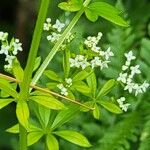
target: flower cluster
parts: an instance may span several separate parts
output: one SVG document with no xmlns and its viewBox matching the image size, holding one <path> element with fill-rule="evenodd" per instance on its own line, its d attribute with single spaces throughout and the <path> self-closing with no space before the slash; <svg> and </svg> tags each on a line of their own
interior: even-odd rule
<svg viewBox="0 0 150 150">
<path fill-rule="evenodd" d="M 97 46 L 102 36 L 102 34 L 100 31 L 97 36 L 98 37 L 92 36 L 94 37 L 89 36 L 84 42 L 84 44 L 88 50 L 92 51 L 94 54 L 94 56 L 88 60 L 88 58 L 87 58 L 83 55 L 78 55 L 73 59 L 74 58 L 70 58 L 70 67 L 73 67 L 85 69 L 86 67 L 91 66 L 92 69 L 96 67 L 100 67 L 101 69 L 106 68 L 108 68 L 108 64 L 110 61 L 110 57 L 115 55 L 113 53 L 110 48 L 110 46 L 106 51 L 102 51 L 101 47 Z"/>
<path fill-rule="evenodd" d="M 136 59 L 136 57 L 134 56 L 132 51 L 131 51 L 127 53 L 125 53 L 126 60 L 125 65 L 122 66 L 122 72 L 120 73 L 118 78 L 116 79 L 119 81 L 120 81 L 125 84 L 124 90 L 128 90 L 130 94 L 131 93 L 133 92 L 131 91 L 134 91 L 136 96 L 137 94 L 145 92 L 148 87 L 149 87 L 149 82 L 148 84 L 145 80 L 144 83 L 140 84 L 134 82 L 133 79 L 136 74 L 140 74 L 141 72 L 139 68 L 140 67 L 139 65 L 131 66 L 131 61 Z"/>
<path fill-rule="evenodd" d="M 52 43 L 56 43 L 59 39 L 65 26 L 65 24 L 60 22 L 58 19 L 56 20 L 55 24 L 53 24 L 51 23 L 51 19 L 49 18 L 47 18 L 45 24 L 44 22 L 43 30 L 50 32 L 51 33 L 47 36 L 47 40 L 51 42 Z M 65 41 L 61 46 L 62 51 L 64 48 L 65 50 L 66 45 L 71 42 L 74 38 L 74 36 L 71 32 L 69 33 L 68 34 Z"/>
<path fill-rule="evenodd" d="M 125 102 L 125 97 L 121 97 L 120 99 L 117 99 L 117 101 L 119 105 L 119 106 L 122 110 L 126 112 L 128 108 L 131 104 L 127 103 L 123 103 Z"/>
<path fill-rule="evenodd" d="M 0 40 L 2 44 L 1 46 L 0 53 L 0 54 L 4 54 L 6 56 L 5 61 L 9 63 L 3 67 L 8 70 L 10 70 L 12 67 L 12 63 L 14 59 L 15 59 L 17 54 L 18 54 L 18 52 L 23 50 L 22 47 L 22 45 L 19 41 L 19 39 L 15 39 L 13 37 L 9 44 L 8 39 L 8 33 L 0 32 Z"/>
<path fill-rule="evenodd" d="M 56 86 L 60 89 L 62 95 L 67 96 L 68 94 L 68 89 L 72 84 L 72 79 L 70 78 L 65 78 L 65 84 L 61 83 Z"/>
</svg>

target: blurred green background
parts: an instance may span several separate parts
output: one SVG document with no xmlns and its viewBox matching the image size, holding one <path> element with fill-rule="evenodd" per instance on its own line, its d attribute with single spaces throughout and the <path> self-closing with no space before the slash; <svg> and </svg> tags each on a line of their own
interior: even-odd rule
<svg viewBox="0 0 150 150">
<path fill-rule="evenodd" d="M 116 6 L 124 13 L 122 14 L 130 23 L 130 27 L 126 28 L 122 28 L 100 18 L 96 23 L 92 23 L 86 20 L 84 14 L 74 29 L 77 35 L 76 39 L 73 43 L 73 50 L 78 49 L 78 45 L 83 37 L 87 37 L 89 35 L 96 35 L 100 30 L 104 35 L 100 43 L 101 46 L 105 48 L 108 44 L 112 49 L 115 55 L 109 68 L 100 72 L 100 70 L 97 71 L 97 74 L 99 85 L 102 85 L 107 79 L 116 78 L 118 74 L 121 70 L 121 66 L 124 62 L 123 56 L 126 51 L 132 49 L 138 58 L 137 63 L 141 64 L 141 69 L 143 73 L 138 80 L 140 82 L 146 80 L 150 83 L 150 0 L 104 0 Z M 85 134 L 94 146 L 89 150 L 127 150 L 125 149 L 134 150 L 150 150 L 150 89 L 144 94 L 134 98 L 134 95 L 129 95 L 120 90 L 115 90 L 113 94 L 120 95 L 126 95 L 127 99 L 132 105 L 129 111 L 122 115 L 115 115 L 102 109 L 101 112 L 101 120 L 95 120 L 90 113 L 88 114 L 82 113 L 74 118 L 71 122 L 67 123 L 63 128 L 68 128 L 77 130 Z M 24 51 L 17 56 L 24 68 L 26 61 L 34 27 L 38 11 L 39 1 L 35 0 L 0 0 L 0 31 L 6 31 L 12 36 L 19 38 L 23 44 Z M 15 105 L 12 104 L 5 109 L 0 110 L 0 150 L 17 150 L 17 136 L 5 132 L 5 130 L 16 123 L 15 110 Z M 53 22 L 58 18 L 65 22 L 65 19 L 66 14 L 57 7 L 58 3 L 62 0 L 52 0 L 47 16 L 51 18 Z M 50 50 L 50 46 L 46 39 L 45 33 L 43 33 L 39 51 L 39 55 L 41 55 L 43 60 Z M 86 148 L 81 148 L 60 139 L 60 150 L 83 150 Z M 49 67 L 61 73 L 62 69 L 59 63 L 52 64 Z M 28 149 L 38 150 L 42 150 L 42 142 L 37 144 Z M 4 57 L 0 55 L 0 72 L 3 72 Z M 75 14 L 67 14 L 69 21 L 73 16 Z M 56 60 L 60 60 L 59 55 L 53 59 L 52 63 Z M 94 0 L 97 1 L 101 0 Z"/>
</svg>

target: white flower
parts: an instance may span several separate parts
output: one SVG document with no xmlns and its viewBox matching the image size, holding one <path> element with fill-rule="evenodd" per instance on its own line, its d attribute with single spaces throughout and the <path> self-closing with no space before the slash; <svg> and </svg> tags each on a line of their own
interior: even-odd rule
<svg viewBox="0 0 150 150">
<path fill-rule="evenodd" d="M 145 82 L 141 85 L 141 90 L 142 88 L 143 92 L 146 92 L 146 90 L 149 86 L 150 84 L 146 82 Z"/>
<path fill-rule="evenodd" d="M 130 67 L 131 73 L 132 75 L 136 74 L 140 74 L 141 72 L 139 69 L 139 65 L 135 65 L 137 66 L 132 66 Z"/>
<path fill-rule="evenodd" d="M 124 90 L 128 90 L 130 94 L 135 88 L 135 83 L 129 82 L 127 82 L 127 84 L 124 89 Z"/>
<path fill-rule="evenodd" d="M 133 52 L 131 51 L 127 52 L 129 53 L 125 53 L 125 57 L 126 57 L 128 62 L 130 62 L 130 61 L 135 59 L 137 57 L 133 56 Z"/>
<path fill-rule="evenodd" d="M 135 87 L 135 96 L 137 96 L 137 94 L 142 93 L 143 93 L 141 86 L 140 86 L 137 84 L 136 83 L 134 89 Z"/>
<path fill-rule="evenodd" d="M 91 64 L 88 63 L 86 59 L 82 60 L 84 61 L 79 62 L 80 66 L 81 66 L 82 70 L 89 66 Z"/>
<path fill-rule="evenodd" d="M 11 46 L 6 45 L 2 45 L 1 47 L 0 54 L 3 54 L 8 55 L 10 47 Z"/>
<path fill-rule="evenodd" d="M 101 71 L 103 68 L 108 68 L 108 63 L 111 61 L 102 61 L 102 63 L 100 67 L 101 67 Z"/>
<path fill-rule="evenodd" d="M 92 45 L 94 46 L 90 49 L 93 51 L 97 53 L 99 52 L 100 48 L 100 47 L 95 46 L 97 45 Z"/>
<path fill-rule="evenodd" d="M 72 85 L 72 79 L 70 78 L 65 78 L 65 82 L 69 85 L 66 86 L 69 87 Z"/>
<path fill-rule="evenodd" d="M 120 82 L 126 83 L 127 79 L 127 73 L 120 73 L 118 79 L 117 77 L 117 81 L 122 81 Z"/>
<path fill-rule="evenodd" d="M 127 103 L 124 104 L 125 100 L 125 97 L 122 97 L 116 101 L 118 102 L 120 108 L 124 111 L 126 112 L 128 108 L 131 104 Z"/>
<path fill-rule="evenodd" d="M 61 35 L 62 34 L 60 34 L 53 32 L 52 31 L 52 35 L 47 36 L 47 40 L 53 42 L 51 43 L 58 41 Z"/>
<path fill-rule="evenodd" d="M 65 87 L 61 89 L 61 94 L 67 96 L 68 94 L 67 87 L 66 89 Z"/>
<path fill-rule="evenodd" d="M 102 64 L 102 62 L 99 57 L 94 57 L 93 61 L 92 59 L 91 61 L 91 65 L 92 69 L 95 67 L 103 65 Z"/>
<path fill-rule="evenodd" d="M 6 61 L 10 64 L 12 64 L 13 59 L 15 59 L 15 56 L 9 55 L 7 55 L 5 59 L 5 61 Z"/>
<path fill-rule="evenodd" d="M 75 58 L 75 59 L 70 58 L 69 61 L 70 63 L 70 67 L 75 67 L 80 68 L 80 66 L 83 70 L 84 69 L 88 66 L 90 65 L 87 61 L 87 59 L 82 55 L 77 55 Z"/>
<path fill-rule="evenodd" d="M 120 106 L 122 110 L 126 112 L 128 109 L 128 107 L 132 104 L 127 103 L 125 104 L 124 104 L 121 106 Z"/>
<path fill-rule="evenodd" d="M 2 41 L 6 40 L 6 39 L 8 35 L 8 33 L 0 32 L 0 40 Z"/>
<path fill-rule="evenodd" d="M 128 66 L 124 65 L 123 64 L 122 69 L 124 71 L 128 69 Z"/>
<path fill-rule="evenodd" d="M 58 32 L 61 32 L 62 30 L 63 27 L 64 29 L 65 25 L 65 24 L 60 22 L 57 18 L 56 22 L 52 27 L 56 29 L 57 29 Z"/>
<path fill-rule="evenodd" d="M 19 40 L 17 38 L 13 44 L 14 49 L 13 52 L 14 55 L 17 55 L 18 51 L 22 51 L 23 50 L 22 47 L 22 43 L 19 43 Z"/>
<path fill-rule="evenodd" d="M 121 97 L 120 99 L 117 99 L 117 102 L 120 104 L 118 105 L 122 105 L 125 100 L 125 97 Z"/>
<path fill-rule="evenodd" d="M 47 18 L 46 21 L 48 23 L 52 22 L 51 21 L 51 18 Z"/>
<path fill-rule="evenodd" d="M 109 60 L 110 57 L 115 55 L 112 53 L 114 52 L 112 52 L 110 47 L 104 52 L 103 56 L 104 56 L 106 60 Z"/>
<path fill-rule="evenodd" d="M 62 83 L 60 84 L 57 85 L 57 86 L 60 90 L 62 95 L 68 96 L 66 95 L 68 95 L 67 88 L 66 89 Z"/>
<path fill-rule="evenodd" d="M 99 32 L 97 38 L 99 41 L 103 35 L 102 32 Z"/>
</svg>

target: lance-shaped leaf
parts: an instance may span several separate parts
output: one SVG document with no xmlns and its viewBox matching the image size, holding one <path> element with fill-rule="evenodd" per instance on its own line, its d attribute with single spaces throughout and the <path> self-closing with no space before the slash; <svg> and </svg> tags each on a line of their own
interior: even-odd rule
<svg viewBox="0 0 150 150">
<path fill-rule="evenodd" d="M 30 99 L 41 105 L 42 105 L 50 109 L 58 110 L 66 108 L 65 107 L 65 105 L 63 103 L 51 96 L 41 95 L 43 96 L 30 96 L 29 99 Z"/>
<path fill-rule="evenodd" d="M 27 142 L 28 146 L 32 145 L 39 141 L 43 135 L 44 135 L 42 131 L 33 131 L 35 132 L 30 132 L 27 137 Z"/>
<path fill-rule="evenodd" d="M 96 103 L 94 107 L 95 109 L 93 111 L 93 115 L 95 119 L 100 119 L 100 112 L 99 108 L 97 104 Z"/>
<path fill-rule="evenodd" d="M 96 77 L 94 72 L 92 72 L 87 78 L 86 80 L 88 84 L 89 88 L 90 86 L 91 92 L 95 98 L 96 93 L 97 85 Z"/>
<path fill-rule="evenodd" d="M 87 72 L 86 70 L 83 70 L 81 71 L 74 76 L 73 79 L 74 83 L 75 81 L 79 81 L 83 80 L 88 77 L 91 72 Z"/>
<path fill-rule="evenodd" d="M 43 123 L 46 128 L 49 122 L 51 111 L 50 109 L 41 105 L 38 105 L 38 109 L 40 120 L 42 121 L 42 125 Z"/>
<path fill-rule="evenodd" d="M 39 66 L 41 62 L 41 57 L 37 57 L 35 60 L 34 68 L 33 70 L 34 72 L 37 68 L 38 69 Z"/>
<path fill-rule="evenodd" d="M 18 101 L 16 111 L 17 117 L 20 123 L 27 129 L 28 127 L 29 111 L 29 109 L 27 103 L 28 102 L 23 101 L 19 100 L 21 101 Z"/>
<path fill-rule="evenodd" d="M 17 134 L 19 133 L 19 124 L 17 124 L 7 129 L 6 128 L 6 132 Z"/>
<path fill-rule="evenodd" d="M 50 79 L 58 82 L 59 80 L 61 82 L 62 81 L 60 77 L 53 71 L 49 70 L 45 70 L 47 71 L 44 71 L 44 75 L 45 75 Z"/>
<path fill-rule="evenodd" d="M 70 69 L 69 57 L 70 59 L 70 50 L 69 49 L 65 49 L 64 51 L 63 60 L 63 68 L 65 75 L 66 79 L 69 75 Z"/>
<path fill-rule="evenodd" d="M 0 109 L 1 109 L 9 104 L 15 100 L 13 99 L 0 99 Z"/>
<path fill-rule="evenodd" d="M 120 107 L 115 104 L 111 102 L 105 101 L 99 101 L 98 103 L 104 107 L 104 108 L 113 113 L 119 114 L 123 112 Z"/>
<path fill-rule="evenodd" d="M 113 79 L 112 79 L 108 81 L 107 81 L 102 88 L 98 94 L 97 97 L 98 98 L 101 96 L 105 96 L 106 95 L 115 87 L 116 83 L 117 82 Z"/>
<path fill-rule="evenodd" d="M 51 134 L 48 134 L 46 138 L 46 143 L 49 150 L 59 150 L 59 145 L 57 139 L 55 138 L 56 137 Z"/>
<path fill-rule="evenodd" d="M 3 79 L 0 79 L 0 89 L 7 93 L 11 96 L 15 98 L 19 97 L 18 96 L 18 93 L 14 90 L 9 82 Z"/>
<path fill-rule="evenodd" d="M 83 147 L 90 147 L 91 145 L 87 139 L 86 137 L 79 133 L 75 131 L 67 130 L 63 130 L 61 131 L 56 131 L 53 133 L 57 135 L 58 136 L 59 136 L 64 139 L 70 142 L 80 146 Z"/>
<path fill-rule="evenodd" d="M 59 112 L 54 121 L 51 127 L 53 129 L 54 129 L 61 126 L 72 119 L 78 112 L 79 114 L 79 107 L 75 106 L 73 106 L 69 107 L 67 108 L 69 109 L 63 110 L 60 112 Z"/>
<path fill-rule="evenodd" d="M 87 94 L 91 92 L 91 89 L 86 85 L 88 84 L 86 84 L 82 81 L 77 81 L 79 82 L 74 82 L 72 86 L 73 87 L 78 91 L 84 94 Z"/>
<path fill-rule="evenodd" d="M 83 0 L 70 0 L 67 2 L 63 2 L 58 5 L 58 7 L 66 11 L 72 12 L 79 11 L 82 7 Z"/>
<path fill-rule="evenodd" d="M 20 64 L 18 60 L 16 58 L 14 62 L 13 60 L 13 67 L 12 68 L 13 74 L 17 80 L 22 81 L 23 79 L 24 74 L 23 69 L 22 69 Z"/>
<path fill-rule="evenodd" d="M 92 21 L 96 21 L 97 20 L 97 16 L 96 15 L 100 16 L 107 20 L 116 24 L 120 26 L 122 26 L 126 27 L 130 25 L 121 17 L 119 15 L 120 12 L 113 6 L 107 3 L 103 2 L 95 2 L 91 4 L 85 9 L 85 10 L 87 18 Z M 91 14 L 94 13 L 93 18 L 92 18 Z"/>
</svg>

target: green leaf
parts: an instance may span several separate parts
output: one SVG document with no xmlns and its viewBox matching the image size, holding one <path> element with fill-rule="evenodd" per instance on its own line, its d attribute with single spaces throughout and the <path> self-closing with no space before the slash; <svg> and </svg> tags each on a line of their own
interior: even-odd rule
<svg viewBox="0 0 150 150">
<path fill-rule="evenodd" d="M 50 109 L 47 108 L 47 107 L 40 105 L 38 106 L 39 116 L 40 117 L 45 127 L 47 127 L 47 126 L 49 122 L 51 112 Z"/>
<path fill-rule="evenodd" d="M 9 82 L 3 79 L 0 79 L 0 89 L 6 92 L 7 93 L 11 96 L 17 99 L 18 95 L 18 93 L 14 90 Z"/>
<path fill-rule="evenodd" d="M 107 81 L 102 88 L 98 94 L 97 97 L 98 98 L 101 96 L 105 96 L 106 95 L 115 87 L 116 83 L 117 82 L 113 79 L 112 79 L 108 81 Z"/>
<path fill-rule="evenodd" d="M 24 72 L 18 60 L 16 58 L 13 62 L 13 67 L 12 68 L 13 74 L 17 80 L 22 81 L 23 80 Z"/>
<path fill-rule="evenodd" d="M 19 124 L 17 124 L 7 129 L 6 132 L 17 134 L 19 133 Z"/>
<path fill-rule="evenodd" d="M 73 87 L 78 91 L 84 94 L 87 94 L 91 92 L 91 90 L 84 82 L 80 81 L 78 82 L 74 82 L 72 86 Z"/>
<path fill-rule="evenodd" d="M 49 150 L 59 150 L 59 145 L 57 139 L 55 138 L 56 137 L 51 134 L 48 134 L 46 138 L 46 143 Z"/>
<path fill-rule="evenodd" d="M 61 126 L 70 120 L 78 113 L 79 113 L 79 107 L 75 106 L 70 106 L 72 107 L 67 108 L 69 109 L 63 110 L 60 112 L 59 112 L 54 121 L 51 127 L 53 129 L 57 128 Z"/>
<path fill-rule="evenodd" d="M 93 110 L 93 114 L 94 118 L 99 120 L 100 118 L 100 112 L 99 108 L 97 104 L 95 104 L 94 108 L 96 109 Z"/>
<path fill-rule="evenodd" d="M 9 104 L 15 100 L 13 99 L 0 99 L 0 109 L 1 109 Z"/>
<path fill-rule="evenodd" d="M 86 80 L 87 80 L 88 86 L 90 87 L 91 91 L 91 92 L 94 96 L 94 98 L 96 94 L 97 84 L 96 77 L 94 72 L 93 72 L 89 75 L 91 76 L 88 76 Z"/>
<path fill-rule="evenodd" d="M 61 82 L 62 81 L 60 77 L 53 71 L 49 70 L 45 70 L 47 71 L 44 71 L 44 75 L 45 75 L 50 79 L 58 82 L 59 80 Z"/>
<path fill-rule="evenodd" d="M 20 123 L 27 129 L 28 127 L 29 111 L 29 109 L 27 103 L 28 102 L 23 101 L 18 101 L 16 111 L 17 117 Z"/>
<path fill-rule="evenodd" d="M 73 82 L 80 81 L 81 81 L 88 77 L 91 72 L 87 72 L 86 70 L 83 70 L 81 71 L 74 76 L 73 78 Z"/>
<path fill-rule="evenodd" d="M 46 86 L 47 87 L 50 89 L 55 89 L 57 87 L 58 83 L 56 82 L 49 82 L 51 83 L 47 83 Z"/>
<path fill-rule="evenodd" d="M 40 65 L 41 61 L 41 57 L 37 57 L 35 60 L 34 68 L 33 71 L 37 70 Z"/>
<path fill-rule="evenodd" d="M 64 68 L 65 77 L 66 79 L 69 75 L 70 69 L 69 57 L 70 59 L 70 53 L 69 49 L 65 49 L 64 51 L 63 60 L 63 70 Z"/>
<path fill-rule="evenodd" d="M 29 99 L 30 99 L 41 105 L 42 105 L 50 109 L 61 110 L 59 109 L 64 109 L 65 107 L 65 105 L 58 100 L 51 96 L 48 96 L 44 95 L 42 96 L 30 96 Z"/>
<path fill-rule="evenodd" d="M 91 12 L 93 11 L 87 8 L 85 8 L 85 14 L 88 20 L 89 20 L 93 22 L 97 21 L 98 20 L 98 16 L 95 12 Z"/>
<path fill-rule="evenodd" d="M 90 147 L 91 145 L 87 139 L 86 137 L 79 133 L 75 131 L 67 130 L 63 130 L 61 131 L 56 131 L 53 133 L 57 135 L 58 136 L 59 136 L 64 139 L 70 142 L 80 146 L 83 147 Z"/>
<path fill-rule="evenodd" d="M 27 142 L 28 146 L 30 146 L 39 141 L 44 134 L 43 133 L 39 131 L 34 131 L 36 132 L 30 132 L 27 136 Z"/>
<path fill-rule="evenodd" d="M 120 26 L 128 27 L 129 25 L 124 19 L 119 16 L 119 12 L 116 8 L 109 4 L 104 2 L 95 2 L 91 4 L 85 9 L 90 9 L 88 10 L 95 13 L 93 14 L 97 14 L 97 15 L 102 17 L 107 20 Z M 88 18 L 90 18 L 89 15 Z"/>
<path fill-rule="evenodd" d="M 66 11 L 73 12 L 78 11 L 82 8 L 83 4 L 82 6 L 83 0 L 70 0 L 67 2 L 63 2 L 58 5 L 59 8 Z"/>
<path fill-rule="evenodd" d="M 120 108 L 120 107 L 115 104 L 111 102 L 103 101 L 99 101 L 101 102 L 97 102 L 109 111 L 113 113 L 119 114 L 123 112 Z"/>
</svg>

